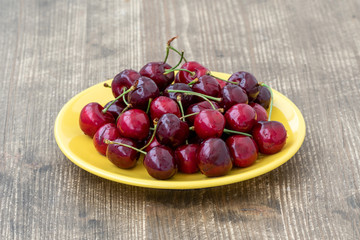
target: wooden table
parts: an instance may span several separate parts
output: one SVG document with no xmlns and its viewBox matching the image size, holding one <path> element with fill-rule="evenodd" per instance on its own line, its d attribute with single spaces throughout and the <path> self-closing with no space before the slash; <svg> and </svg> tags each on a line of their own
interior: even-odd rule
<svg viewBox="0 0 360 240">
<path fill-rule="evenodd" d="M 360 1 L 260 1 L 204 1 L 47 1 L 22 1 L 2 0 L 0 11 L 0 98 L 1 110 L 0 127 L 2 135 L 0 142 L 0 239 L 360 239 L 360 70 Z M 290 98 L 301 109 L 307 125 L 307 136 L 298 153 L 285 164 L 275 170 L 254 179 L 216 188 L 182 191 L 149 189 L 112 182 L 86 172 L 69 161 L 58 148 L 53 135 L 54 121 L 62 106 L 77 93 L 112 76 L 126 68 L 140 69 L 146 62 L 163 60 L 166 40 L 175 35 L 180 36 L 173 45 L 186 50 L 187 58 L 199 61 L 214 71 L 230 73 L 241 70 L 252 72 L 259 80 L 267 83 Z M 174 54 L 169 61 L 175 64 L 177 58 Z"/>
</svg>

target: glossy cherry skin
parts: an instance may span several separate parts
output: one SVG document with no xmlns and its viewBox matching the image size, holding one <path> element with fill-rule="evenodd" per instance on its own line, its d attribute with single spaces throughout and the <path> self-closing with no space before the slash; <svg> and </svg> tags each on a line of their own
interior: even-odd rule
<svg viewBox="0 0 360 240">
<path fill-rule="evenodd" d="M 267 110 L 270 104 L 271 98 L 271 94 L 269 90 L 265 87 L 261 86 L 259 86 L 259 93 L 254 101 L 254 102 L 259 104 Z"/>
<path fill-rule="evenodd" d="M 119 95 L 123 93 L 123 89 L 125 86 L 128 90 L 140 76 L 140 75 L 137 71 L 129 69 L 126 69 L 124 70 L 115 76 L 111 84 L 112 91 L 115 98 L 119 96 Z M 122 103 L 124 101 L 121 99 L 118 100 Z"/>
<path fill-rule="evenodd" d="M 170 148 L 163 146 L 158 146 L 153 148 L 148 152 L 147 153 L 144 158 L 143 164 L 150 176 L 157 179 L 163 180 L 171 178 L 177 171 L 177 168 L 174 155 L 172 150 Z"/>
<path fill-rule="evenodd" d="M 199 77 L 199 79 L 196 83 L 192 85 L 192 90 L 195 92 L 201 93 L 207 95 L 215 97 L 219 97 L 220 96 L 221 88 L 217 80 L 213 77 L 208 75 L 204 75 L 204 76 Z M 198 101 L 202 101 L 204 99 L 200 98 L 199 99 Z"/>
<path fill-rule="evenodd" d="M 150 113 L 151 119 L 160 119 L 161 116 L 167 113 L 172 113 L 179 117 L 180 118 L 181 117 L 181 113 L 178 105 L 175 101 L 167 97 L 163 96 L 159 96 L 151 102 L 150 109 Z"/>
<path fill-rule="evenodd" d="M 220 138 L 223 133 L 223 132 L 225 125 L 225 119 L 223 115 L 217 110 L 211 109 L 207 109 L 200 111 L 200 113 L 195 117 L 194 124 L 194 129 L 197 135 L 202 139 L 215 138 Z"/>
<path fill-rule="evenodd" d="M 240 71 L 235 73 L 230 76 L 229 81 L 238 82 L 240 87 L 244 89 L 246 92 L 248 96 L 249 100 L 249 102 L 255 100 L 257 96 L 259 93 L 259 87 L 258 82 L 254 76 L 250 73 L 244 71 Z"/>
<path fill-rule="evenodd" d="M 243 103 L 247 104 L 248 102 L 248 97 L 245 91 L 240 87 L 236 85 L 232 84 L 227 84 L 229 85 L 224 86 L 222 90 L 221 89 L 221 93 L 222 103 L 221 101 L 222 107 L 226 110 L 227 110 L 234 105 L 239 103 Z"/>
<path fill-rule="evenodd" d="M 106 151 L 108 144 L 104 143 L 104 140 L 107 139 L 112 141 L 120 137 L 119 131 L 114 123 L 108 123 L 99 128 L 99 129 L 95 134 L 93 137 L 93 143 L 96 149 L 100 154 L 105 155 L 106 155 Z"/>
<path fill-rule="evenodd" d="M 253 164 L 256 160 L 258 156 L 258 148 L 254 140 L 251 138 L 247 136 L 241 135 L 233 135 L 226 140 L 226 143 L 230 151 L 231 157 L 232 157 L 234 166 L 241 167 L 247 167 Z"/>
<path fill-rule="evenodd" d="M 129 104 L 131 104 L 133 108 L 141 109 L 145 111 L 147 109 L 148 105 L 149 99 L 154 99 L 159 96 L 159 90 L 157 86 L 154 81 L 147 77 L 142 76 L 138 79 L 137 86 L 134 90 L 130 92 L 128 96 L 128 100 Z"/>
<path fill-rule="evenodd" d="M 150 122 L 147 114 L 143 111 L 139 109 L 130 109 L 120 115 L 117 121 L 117 127 L 119 130 L 120 135 L 126 138 L 130 138 L 135 140 L 139 140 L 139 141 L 143 140 L 148 136 L 150 128 Z"/>
<path fill-rule="evenodd" d="M 153 148 L 157 146 L 158 146 L 162 145 L 157 141 L 156 137 L 154 137 L 150 144 L 145 148 L 146 153 L 147 152 L 151 150 Z M 151 139 L 151 135 L 150 137 L 147 141 L 146 143 Z"/>
<path fill-rule="evenodd" d="M 200 144 L 197 154 L 198 166 L 201 172 L 208 177 L 215 177 L 225 175 L 231 170 L 232 166 L 232 161 L 229 150 L 225 143 L 222 139 L 218 138 L 209 138 Z"/>
<path fill-rule="evenodd" d="M 242 132 L 250 132 L 257 121 L 256 120 L 257 118 L 255 110 L 250 106 L 249 105 L 240 103 L 233 106 L 225 113 L 226 125 L 229 129 Z"/>
<path fill-rule="evenodd" d="M 137 151 L 127 147 L 115 144 L 109 144 L 107 148 L 106 155 L 109 160 L 115 165 L 120 168 L 122 168 L 126 169 L 134 167 L 136 164 L 139 154 Z M 136 143 L 133 140 L 125 138 L 118 138 L 113 141 L 116 142 L 121 143 L 132 146 L 132 147 L 136 147 Z"/>
<path fill-rule="evenodd" d="M 268 120 L 268 116 L 267 112 L 260 104 L 256 103 L 250 103 L 249 105 L 255 110 L 257 117 L 257 122 L 260 121 L 266 121 Z"/>
<path fill-rule="evenodd" d="M 118 117 L 124 109 L 126 107 L 125 104 L 118 100 L 113 103 L 115 104 L 113 104 L 108 108 L 107 112 L 111 113 L 114 117 L 116 120 Z M 104 107 L 105 108 L 113 101 L 111 101 L 107 103 Z"/>
<path fill-rule="evenodd" d="M 106 114 L 102 113 L 103 108 L 99 103 L 91 102 L 84 106 L 80 113 L 79 122 L 80 127 L 83 132 L 87 135 L 91 137 L 93 137 L 99 128 L 107 123 L 112 123 L 116 122 L 112 114 L 107 112 Z"/>
<path fill-rule="evenodd" d="M 160 91 L 162 91 L 174 81 L 174 72 L 169 73 L 164 75 L 164 73 L 166 69 L 170 69 L 171 67 L 169 64 L 161 62 L 150 62 L 145 65 L 142 68 L 139 73 L 143 76 L 147 77 L 151 79 L 155 82 L 158 87 Z"/>
<path fill-rule="evenodd" d="M 172 148 L 175 148 L 183 144 L 188 137 L 189 133 L 189 128 L 187 123 L 183 121 L 180 120 L 176 115 L 169 113 L 168 114 L 164 114 L 159 120 L 157 125 L 156 134 L 156 138 L 160 144 L 168 146 Z"/>
<path fill-rule="evenodd" d="M 196 103 L 189 106 L 186 111 L 185 115 L 189 115 L 188 114 L 200 112 L 201 110 L 208 109 L 213 109 L 209 102 L 207 101 L 201 101 L 203 102 Z M 187 117 L 186 120 L 189 125 L 193 125 L 196 115 L 192 115 L 194 116 Z M 211 101 L 213 105 L 214 105 L 216 109 L 220 108 L 220 106 L 215 102 Z"/>
<path fill-rule="evenodd" d="M 200 145 L 196 144 L 187 144 L 189 145 L 184 145 L 177 148 L 175 152 L 175 158 L 178 168 L 179 171 L 185 173 L 189 174 L 198 172 L 200 170 L 199 169 L 197 165 L 197 151 Z"/>
<path fill-rule="evenodd" d="M 259 151 L 264 154 L 273 154 L 279 152 L 284 146 L 286 142 L 287 134 L 286 130 L 283 124 L 277 121 L 263 121 L 265 122 L 259 121 L 261 122 L 256 123 L 253 129 L 252 133 L 253 137 L 259 148 Z"/>
<path fill-rule="evenodd" d="M 192 91 L 191 87 L 189 85 L 182 83 L 176 83 L 169 85 L 164 91 L 163 95 L 172 99 L 177 102 L 177 96 L 180 95 L 181 97 L 181 102 L 184 108 L 187 108 L 191 103 L 192 105 L 193 97 L 195 96 L 191 95 L 187 95 L 183 93 L 168 92 L 168 90 L 179 90 Z"/>
<path fill-rule="evenodd" d="M 195 79 L 207 74 L 208 71 L 210 71 L 199 63 L 194 61 L 190 61 L 185 63 L 181 66 L 181 69 L 186 69 L 190 71 L 196 73 L 193 75 L 191 75 L 191 73 L 184 71 L 180 71 L 177 73 L 175 81 L 178 83 L 183 83 L 187 84 L 191 82 Z"/>
</svg>

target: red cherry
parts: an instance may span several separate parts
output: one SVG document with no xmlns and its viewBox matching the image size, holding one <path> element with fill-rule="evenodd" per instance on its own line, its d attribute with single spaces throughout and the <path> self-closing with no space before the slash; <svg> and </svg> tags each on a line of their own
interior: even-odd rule
<svg viewBox="0 0 360 240">
<path fill-rule="evenodd" d="M 160 119 L 161 116 L 167 113 L 172 113 L 179 117 L 181 117 L 181 113 L 178 105 L 175 101 L 167 97 L 163 96 L 159 96 L 151 102 L 150 109 L 150 113 L 151 119 Z"/>
<path fill-rule="evenodd" d="M 199 77 L 199 80 L 195 83 L 192 86 L 192 90 L 195 92 L 201 93 L 209 96 L 218 97 L 220 96 L 221 88 L 219 84 L 215 78 L 211 76 L 207 75 L 206 75 Z M 204 99 L 200 98 L 199 99 L 198 101 L 202 101 Z"/>
<path fill-rule="evenodd" d="M 119 96 L 119 95 L 123 93 L 123 89 L 125 86 L 128 90 L 140 76 L 141 75 L 137 72 L 133 70 L 129 69 L 126 69 L 124 70 L 115 76 L 111 84 L 112 91 L 115 98 Z M 124 101 L 121 99 L 118 100 L 122 103 Z"/>
<path fill-rule="evenodd" d="M 221 91 L 222 103 L 221 101 L 222 107 L 226 110 L 227 110 L 234 105 L 240 103 L 248 103 L 248 98 L 246 92 L 240 87 L 236 85 L 232 84 L 229 84 L 225 86 Z"/>
<path fill-rule="evenodd" d="M 154 137 L 150 144 L 144 149 L 146 152 L 150 151 L 151 149 L 157 146 L 158 146 L 162 145 L 157 141 L 156 137 Z M 147 142 L 151 139 L 151 135 L 150 137 Z"/>
<path fill-rule="evenodd" d="M 254 102 L 259 104 L 267 110 L 270 104 L 271 98 L 271 94 L 268 88 L 263 86 L 259 86 L 259 93 L 254 101 Z"/>
<path fill-rule="evenodd" d="M 169 64 L 162 62 L 149 62 L 141 69 L 139 73 L 143 76 L 147 77 L 151 79 L 155 82 L 158 87 L 160 91 L 162 91 L 174 81 L 174 72 L 171 72 L 167 74 L 164 74 L 165 70 L 167 69 L 171 69 L 171 67 Z"/>
<path fill-rule="evenodd" d="M 210 138 L 201 143 L 197 153 L 198 162 L 198 166 L 201 172 L 205 175 L 209 177 L 215 177 L 225 175 L 231 170 L 232 166 L 232 161 L 229 150 L 225 143 L 222 139 L 218 138 Z"/>
<path fill-rule="evenodd" d="M 109 160 L 115 165 L 120 168 L 122 168 L 126 169 L 134 167 L 136 164 L 139 153 L 135 150 L 128 147 L 123 146 L 116 144 L 109 144 L 107 148 L 106 155 Z M 118 138 L 113 141 L 122 144 L 126 144 L 133 147 L 136 147 L 136 143 L 133 140 L 125 138 Z"/>
<path fill-rule="evenodd" d="M 178 166 L 178 170 L 181 172 L 191 174 L 191 173 L 195 173 L 199 171 L 199 169 L 197 165 L 197 151 L 199 147 L 199 145 L 195 144 L 187 144 L 189 145 L 184 145 L 177 148 L 175 152 L 175 156 L 176 162 Z"/>
<path fill-rule="evenodd" d="M 203 66 L 199 63 L 194 61 L 188 61 L 181 66 L 181 69 L 186 69 L 192 72 L 194 72 L 194 76 L 190 73 L 185 71 L 179 71 L 176 77 L 175 81 L 178 83 L 183 83 L 187 84 L 191 82 L 195 79 L 200 77 L 204 75 L 208 72 L 208 69 Z"/>
<path fill-rule="evenodd" d="M 254 140 L 251 138 L 247 136 L 239 135 L 234 135 L 230 137 L 226 140 L 227 147 L 228 145 L 230 152 L 230 153 L 233 159 L 233 164 L 238 167 L 247 167 L 253 164 L 256 160 L 258 156 L 258 148 Z"/>
<path fill-rule="evenodd" d="M 199 112 L 202 110 L 207 109 L 213 109 L 209 102 L 207 101 L 201 101 L 203 102 L 196 103 L 189 106 L 186 111 L 186 115 Z M 186 121 L 187 121 L 189 125 L 193 125 L 196 115 L 188 117 L 187 116 Z M 214 105 L 216 109 L 220 108 L 220 106 L 215 102 L 211 101 L 213 105 Z"/>
<path fill-rule="evenodd" d="M 136 108 L 141 109 L 145 111 L 147 109 L 148 105 L 150 99 L 154 99 L 159 96 L 159 90 L 157 86 L 154 81 L 147 77 L 141 76 L 138 80 L 137 84 L 135 89 L 129 93 L 128 97 L 129 105 L 130 103 L 133 108 Z"/>
<path fill-rule="evenodd" d="M 223 132 L 225 125 L 225 119 L 223 115 L 217 110 L 211 109 L 205 109 L 200 112 L 200 113 L 196 115 L 194 122 L 194 129 L 196 133 L 199 137 L 203 139 L 212 138 L 220 138 L 223 133 Z"/>
<path fill-rule="evenodd" d="M 99 128 L 107 123 L 111 123 L 115 122 L 115 120 L 112 114 L 108 113 L 102 113 L 103 107 L 98 103 L 93 102 L 88 104 L 81 110 L 79 121 L 79 124 L 81 129 L 84 133 L 85 134 L 91 137 L 93 137 Z"/>
<path fill-rule="evenodd" d="M 156 133 L 156 137 L 159 142 L 160 143 L 164 145 L 168 146 L 172 148 L 175 148 L 183 144 L 188 137 L 189 135 L 189 128 L 187 123 L 183 121 L 180 120 L 176 115 L 169 113 L 167 113 L 162 116 L 159 120 L 157 126 Z"/>
<path fill-rule="evenodd" d="M 238 82 L 240 87 L 244 89 L 248 95 L 249 101 L 254 101 L 259 93 L 259 86 L 258 82 L 254 76 L 250 73 L 244 71 L 240 71 L 233 74 L 232 74 L 228 80 L 234 82 Z"/>
<path fill-rule="evenodd" d="M 287 134 L 286 130 L 283 124 L 277 121 L 263 121 L 265 122 L 259 121 L 261 122 L 256 123 L 253 129 L 252 134 L 259 148 L 259 151 L 264 154 L 273 154 L 279 152 L 284 146 L 286 142 Z"/>
<path fill-rule="evenodd" d="M 93 143 L 97 151 L 103 155 L 106 155 L 106 151 L 108 144 L 104 143 L 105 138 L 106 139 L 110 140 L 114 140 L 120 137 L 120 135 L 116 126 L 114 123 L 108 123 L 99 128 L 99 129 L 95 134 L 93 137 Z"/>
<path fill-rule="evenodd" d="M 157 179 L 163 180 L 171 178 L 177 171 L 174 154 L 170 148 L 163 146 L 158 146 L 153 148 L 145 155 L 143 163 L 149 175 Z"/>
<path fill-rule="evenodd" d="M 136 140 L 140 140 L 140 141 L 144 139 L 148 136 L 150 127 L 150 122 L 148 117 L 146 113 L 143 111 L 139 109 L 132 109 L 125 112 L 119 116 L 117 123 L 117 128 L 119 129 L 120 135 L 124 137 L 129 138 Z"/>
<path fill-rule="evenodd" d="M 112 104 L 111 105 L 112 101 L 108 102 L 104 107 L 105 108 L 109 106 L 110 104 L 110 106 L 107 111 L 107 112 L 111 113 L 114 117 L 116 120 L 118 117 L 122 112 L 126 106 L 120 101 L 118 100 L 116 101 Z"/>
<path fill-rule="evenodd" d="M 192 102 L 194 97 L 193 95 L 189 95 L 182 93 L 168 92 L 168 90 L 177 90 L 192 91 L 191 87 L 186 84 L 182 83 L 174 83 L 167 87 L 164 91 L 164 96 L 168 97 L 175 101 L 178 101 L 177 96 L 180 95 L 181 97 L 181 102 L 184 108 L 188 107 Z"/>
<path fill-rule="evenodd" d="M 249 105 L 255 110 L 257 117 L 257 122 L 260 121 L 266 121 L 268 120 L 268 116 L 267 112 L 260 104 L 256 103 L 250 103 Z"/>
<path fill-rule="evenodd" d="M 241 132 L 250 132 L 256 122 L 256 114 L 255 110 L 251 107 L 249 105 L 240 103 L 233 106 L 225 113 L 225 117 L 227 125 L 227 127 L 233 130 Z"/>
</svg>

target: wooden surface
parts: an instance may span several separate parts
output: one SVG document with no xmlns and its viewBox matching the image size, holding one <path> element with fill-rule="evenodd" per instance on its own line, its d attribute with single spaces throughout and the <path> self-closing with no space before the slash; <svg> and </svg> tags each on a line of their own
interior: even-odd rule
<svg viewBox="0 0 360 240">
<path fill-rule="evenodd" d="M 356 0 L 282 1 L 263 0 L 181 1 L 94 1 L 0 0 L 0 104 L 1 108 L 0 127 L 0 239 L 360 239 L 360 42 L 360 2 Z M 56 116 L 64 104 L 76 94 L 94 84 L 112 77 L 125 68 L 140 69 L 146 62 L 163 59 L 165 41 L 176 34 L 180 37 L 173 45 L 186 50 L 186 58 L 197 60 L 213 70 L 230 73 L 244 69 L 290 98 L 303 113 L 307 126 L 307 136 L 300 150 L 290 161 L 268 174 L 243 182 L 217 188 L 183 191 L 157 190 L 123 185 L 94 176 L 71 163 L 58 148 L 53 135 L 53 127 Z M 169 62 L 174 63 L 176 57 L 171 57 Z"/>
</svg>

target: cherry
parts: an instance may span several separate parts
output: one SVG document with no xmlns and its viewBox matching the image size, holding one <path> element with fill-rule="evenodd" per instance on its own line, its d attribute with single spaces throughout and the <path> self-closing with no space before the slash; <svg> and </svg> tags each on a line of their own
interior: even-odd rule
<svg viewBox="0 0 360 240">
<path fill-rule="evenodd" d="M 253 129 L 252 134 L 259 148 L 259 151 L 264 154 L 273 154 L 278 152 L 282 149 L 286 142 L 287 134 L 286 130 L 283 124 L 277 121 L 261 121 L 256 123 Z"/>
<path fill-rule="evenodd" d="M 259 87 L 258 82 L 254 76 L 250 73 L 244 71 L 240 71 L 235 73 L 230 76 L 229 81 L 238 82 L 240 87 L 244 89 L 248 95 L 249 101 L 252 101 L 256 99 L 256 98 L 259 93 Z"/>
<path fill-rule="evenodd" d="M 143 149 L 147 152 L 151 150 L 153 148 L 157 146 L 160 146 L 161 145 L 157 140 L 155 136 L 152 140 L 151 139 L 151 136 L 147 141 L 146 145 L 147 145 L 145 149 Z M 150 141 L 150 139 L 152 141 L 148 144 L 148 141 Z"/>
<path fill-rule="evenodd" d="M 185 69 L 189 71 L 179 71 L 176 76 L 175 79 L 175 80 L 178 84 L 179 82 L 187 84 L 191 82 L 195 79 L 200 77 L 204 75 L 208 72 L 208 69 L 203 66 L 199 63 L 194 61 L 190 61 L 185 63 L 181 66 L 181 69 Z"/>
<path fill-rule="evenodd" d="M 201 93 L 209 96 L 218 97 L 220 96 L 221 88 L 217 80 L 213 77 L 209 75 L 204 75 L 200 77 L 199 77 L 197 82 L 192 85 L 192 90 L 195 92 Z M 200 101 L 202 101 L 202 99 L 197 100 Z"/>
<path fill-rule="evenodd" d="M 157 179 L 163 180 L 171 178 L 177 171 L 177 169 L 175 159 L 173 152 L 170 148 L 163 146 L 158 146 L 153 148 L 148 152 L 144 158 L 143 162 L 144 166 L 149 174 L 151 176 Z"/>
<path fill-rule="evenodd" d="M 145 111 L 147 109 L 148 105 L 150 99 L 154 99 L 159 96 L 159 90 L 157 86 L 154 81 L 147 77 L 141 76 L 138 80 L 136 88 L 131 92 L 129 93 L 128 97 L 129 105 L 130 103 L 133 108 L 141 109 Z"/>
<path fill-rule="evenodd" d="M 230 151 L 233 160 L 233 164 L 238 167 L 247 167 L 253 164 L 256 160 L 258 156 L 258 148 L 255 142 L 251 137 L 240 135 L 233 135 L 226 140 L 226 143 Z"/>
<path fill-rule="evenodd" d="M 148 117 L 146 113 L 143 111 L 139 109 L 130 109 L 119 116 L 117 123 L 117 128 L 119 129 L 120 135 L 124 137 L 129 138 L 136 140 L 140 140 L 140 141 L 144 139 L 148 136 L 150 127 L 150 122 Z"/>
<path fill-rule="evenodd" d="M 85 105 L 81 111 L 79 119 L 79 124 L 81 129 L 84 133 L 85 134 L 91 137 L 95 136 L 94 135 L 100 127 L 107 123 L 111 123 L 115 122 L 115 120 L 112 114 L 108 113 L 102 113 L 103 107 L 98 103 L 93 102 L 86 105 Z"/>
<path fill-rule="evenodd" d="M 260 121 L 266 121 L 268 120 L 268 116 L 267 112 L 260 104 L 256 103 L 253 102 L 253 103 L 248 104 L 255 110 L 257 117 L 257 122 Z"/>
<path fill-rule="evenodd" d="M 211 109 L 207 109 L 200 111 L 200 113 L 195 117 L 194 124 L 194 129 L 196 133 L 199 137 L 203 139 L 212 138 L 220 138 L 223 133 L 223 132 L 225 125 L 225 119 L 223 115 L 217 110 Z"/>
<path fill-rule="evenodd" d="M 113 141 L 105 140 L 105 141 L 108 145 L 106 153 L 107 158 L 115 165 L 120 168 L 122 168 L 126 169 L 134 167 L 136 164 L 139 153 L 134 149 L 121 145 L 119 144 L 125 144 L 129 146 L 136 147 L 136 143 L 133 140 L 125 138 L 118 138 Z"/>
<path fill-rule="evenodd" d="M 119 96 L 119 95 L 123 93 L 123 89 L 126 87 L 128 90 L 140 76 L 140 74 L 134 70 L 128 69 L 126 69 L 124 70 L 115 76 L 111 84 L 112 91 L 115 98 Z M 122 99 L 119 99 L 120 102 L 123 102 Z"/>
<path fill-rule="evenodd" d="M 181 121 L 176 115 L 169 113 L 167 113 L 162 116 L 159 120 L 157 125 L 156 136 L 158 142 L 169 147 L 174 148 L 183 144 L 187 138 L 189 134 L 189 128 L 186 122 Z"/>
<path fill-rule="evenodd" d="M 163 115 L 167 113 L 172 113 L 179 117 L 181 117 L 181 115 L 179 107 L 177 103 L 173 100 L 167 97 L 163 96 L 159 96 L 151 102 L 150 109 L 150 113 L 151 119 L 158 119 Z"/>
<path fill-rule="evenodd" d="M 225 118 L 227 123 L 227 127 L 231 129 L 232 130 L 243 132 L 250 132 L 256 122 L 256 113 L 254 109 L 250 106 L 246 104 L 240 103 L 231 107 L 225 114 Z"/>
<path fill-rule="evenodd" d="M 106 155 L 107 144 L 105 143 L 104 142 L 105 139 L 112 140 L 114 140 L 120 137 L 120 136 L 119 132 L 114 123 L 107 123 L 98 129 L 98 130 L 93 137 L 93 143 L 97 151 L 103 155 Z"/>
<path fill-rule="evenodd" d="M 213 109 L 209 102 L 207 101 L 201 101 L 203 102 L 196 103 L 189 106 L 186 111 L 186 115 L 199 112 L 202 110 L 207 109 Z M 186 121 L 191 125 L 193 125 L 194 121 L 196 116 L 194 115 L 195 116 L 191 116 L 187 118 L 186 117 Z M 213 105 L 214 105 L 216 109 L 220 108 L 220 106 L 215 102 L 211 101 Z"/>
<path fill-rule="evenodd" d="M 225 143 L 222 139 L 218 138 L 209 138 L 200 144 L 197 154 L 198 162 L 198 166 L 201 172 L 208 177 L 214 177 L 221 176 L 227 174 L 231 170 L 232 166 L 232 161 L 229 150 Z"/>
<path fill-rule="evenodd" d="M 151 79 L 155 82 L 158 87 L 160 91 L 162 91 L 174 81 L 174 72 L 171 72 L 167 74 L 164 74 L 165 70 L 167 69 L 171 69 L 171 67 L 169 64 L 162 62 L 149 62 L 139 71 L 140 75 L 147 77 Z"/>
<path fill-rule="evenodd" d="M 261 86 L 259 86 L 259 93 L 254 102 L 259 104 L 266 109 L 269 107 L 271 99 L 271 94 L 267 87 Z"/>
<path fill-rule="evenodd" d="M 192 102 L 194 97 L 193 95 L 188 95 L 183 93 L 175 92 L 170 92 L 167 90 L 177 90 L 192 91 L 191 87 L 186 84 L 182 83 L 176 83 L 169 85 L 164 91 L 164 96 L 168 97 L 174 100 L 175 101 L 177 101 L 177 96 L 180 95 L 181 97 L 181 102 L 184 108 L 188 107 Z"/>
<path fill-rule="evenodd" d="M 178 166 L 178 170 L 181 172 L 191 174 L 191 173 L 195 173 L 199 171 L 199 169 L 197 165 L 197 151 L 199 147 L 199 145 L 195 144 L 187 144 L 189 145 L 184 145 L 177 148 L 175 152 L 175 156 L 176 162 Z"/>
<path fill-rule="evenodd" d="M 232 84 L 227 84 L 229 85 L 224 86 L 221 91 L 222 101 L 221 103 L 224 109 L 227 110 L 234 105 L 240 103 L 248 103 L 248 97 L 245 91 L 240 87 L 236 85 Z"/>
<path fill-rule="evenodd" d="M 120 99 L 118 100 L 112 104 L 112 101 L 109 102 L 103 107 L 106 108 L 109 106 L 109 109 L 108 107 L 107 112 L 111 113 L 114 117 L 116 120 L 118 117 L 122 112 L 125 108 L 124 104 L 120 101 Z"/>
</svg>

